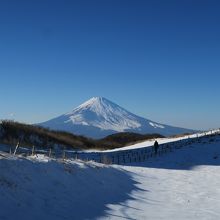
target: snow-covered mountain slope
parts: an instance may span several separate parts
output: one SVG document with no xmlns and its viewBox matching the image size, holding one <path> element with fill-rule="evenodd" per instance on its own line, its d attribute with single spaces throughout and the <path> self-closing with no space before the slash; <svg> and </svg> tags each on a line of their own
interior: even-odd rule
<svg viewBox="0 0 220 220">
<path fill-rule="evenodd" d="M 68 220 L 105 219 L 111 220 L 128 219 L 136 219 L 140 220 L 151 219 L 160 219 L 167 220 L 174 219 L 183 220 L 187 219 L 192 220 L 220 220 L 220 191 L 219 187 L 220 177 L 220 136 L 211 137 L 193 143 L 182 148 L 168 153 L 161 156 L 151 158 L 143 162 L 124 165 L 104 165 L 91 162 L 84 162 L 77 160 L 62 160 L 52 159 L 42 155 L 25 157 L 21 156 L 13 156 L 6 153 L 0 152 L 0 208 L 1 206 L 0 219 L 10 220 L 19 219 L 25 220 L 30 219 L 35 220 L 39 219 L 54 220 L 60 220 L 64 219 Z"/>
<path fill-rule="evenodd" d="M 131 113 L 123 108 L 105 98 L 97 97 L 92 98 L 73 110 L 73 111 L 50 120 L 39 124 L 40 126 L 47 127 L 52 129 L 68 131 L 69 132 L 86 136 L 96 138 L 101 138 L 106 136 L 112 134 L 119 132 L 134 132 L 143 134 L 150 133 L 158 133 L 164 135 L 171 135 L 184 133 L 188 132 L 192 132 L 192 130 L 181 128 L 174 127 L 162 124 L 157 123 L 147 119 L 143 118 Z"/>
</svg>

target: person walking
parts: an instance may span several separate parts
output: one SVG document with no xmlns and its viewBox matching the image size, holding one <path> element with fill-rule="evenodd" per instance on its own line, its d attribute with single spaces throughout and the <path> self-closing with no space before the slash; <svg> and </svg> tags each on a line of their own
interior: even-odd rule
<svg viewBox="0 0 220 220">
<path fill-rule="evenodd" d="M 154 143 L 154 147 L 155 155 L 157 155 L 158 150 L 159 146 L 158 141 L 157 143 L 157 139 Z"/>
</svg>

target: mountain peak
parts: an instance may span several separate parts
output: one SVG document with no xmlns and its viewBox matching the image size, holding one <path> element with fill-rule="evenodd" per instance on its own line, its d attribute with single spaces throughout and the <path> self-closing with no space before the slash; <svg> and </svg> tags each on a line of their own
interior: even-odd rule
<svg viewBox="0 0 220 220">
<path fill-rule="evenodd" d="M 110 101 L 103 97 L 93 97 L 87 101 L 85 102 L 94 103 L 106 101 L 110 102 Z"/>
<path fill-rule="evenodd" d="M 97 102 L 106 102 L 113 103 L 111 101 L 104 97 L 93 97 L 91 98 L 87 101 L 86 102 L 96 103 Z"/>
<path fill-rule="evenodd" d="M 125 109 L 107 99 L 103 97 L 93 97 L 68 113 L 40 124 L 42 126 L 49 127 L 49 128 L 67 131 L 91 137 L 103 137 L 107 135 L 119 132 L 125 132 L 125 131 L 141 133 L 143 134 L 148 133 L 159 133 L 163 135 L 172 134 L 177 134 L 182 133 L 190 131 L 189 130 L 178 128 L 173 127 L 159 124 L 147 119 L 138 116 L 131 113 Z"/>
<path fill-rule="evenodd" d="M 107 99 L 103 97 L 100 97 L 96 96 L 98 97 L 93 97 L 89 100 L 94 100 L 99 101 L 103 99 Z"/>
<path fill-rule="evenodd" d="M 107 99 L 103 97 L 93 97 L 91 98 L 73 110 L 74 112 L 77 109 L 87 109 L 92 107 L 96 108 L 96 109 L 101 107 L 104 108 L 107 106 L 112 105 L 117 105 L 113 103 Z"/>
<path fill-rule="evenodd" d="M 95 102 L 100 101 L 104 98 L 102 97 L 94 97 L 90 98 L 87 102 L 92 101 L 90 102 Z"/>
<path fill-rule="evenodd" d="M 93 97 L 79 106 L 69 113 L 66 114 L 67 119 L 64 123 L 70 123 L 79 125 L 83 125 L 96 127 L 102 130 L 109 130 L 113 131 L 122 132 L 128 129 L 135 129 L 141 126 L 141 125 L 137 119 L 137 117 L 123 108 L 103 97 Z"/>
</svg>

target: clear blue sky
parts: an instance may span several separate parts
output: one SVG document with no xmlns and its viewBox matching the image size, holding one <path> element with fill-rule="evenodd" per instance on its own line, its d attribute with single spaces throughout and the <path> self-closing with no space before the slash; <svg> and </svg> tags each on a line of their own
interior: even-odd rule
<svg viewBox="0 0 220 220">
<path fill-rule="evenodd" d="M 86 0 L 71 1 L 59 0 L 26 0 L 1 0 L 0 8 L 0 119 L 9 118 L 29 123 L 40 122 L 67 112 L 93 96 L 103 96 L 113 101 L 134 113 L 156 121 L 173 125 L 191 128 L 204 129 L 220 127 L 220 1 L 202 0 L 168 1 L 160 0 Z"/>
</svg>

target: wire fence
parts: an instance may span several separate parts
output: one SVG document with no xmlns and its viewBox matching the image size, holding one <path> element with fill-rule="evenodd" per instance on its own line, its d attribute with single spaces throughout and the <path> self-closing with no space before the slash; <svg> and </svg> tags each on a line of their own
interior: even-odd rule
<svg viewBox="0 0 220 220">
<path fill-rule="evenodd" d="M 8 148 L 8 146 L 4 149 L 0 150 L 5 151 L 11 154 L 16 154 L 20 155 L 27 156 L 42 154 L 47 156 L 51 158 L 64 159 L 62 160 L 69 159 L 79 159 L 85 161 L 92 161 L 105 164 L 116 164 L 121 165 L 125 164 L 143 162 L 155 157 L 159 157 L 163 155 L 192 144 L 195 143 L 201 143 L 212 142 L 214 135 L 220 135 L 219 129 L 218 131 L 209 133 L 202 136 L 197 135 L 197 136 L 193 138 L 187 137 L 189 138 L 167 143 L 161 144 L 160 143 L 157 153 L 153 146 L 148 146 L 135 149 L 126 150 L 122 150 L 106 152 L 87 152 L 68 150 L 62 149 L 56 148 L 58 149 L 39 149 L 34 146 L 31 148 L 26 148 L 20 147 L 18 142 L 17 146 Z"/>
</svg>

